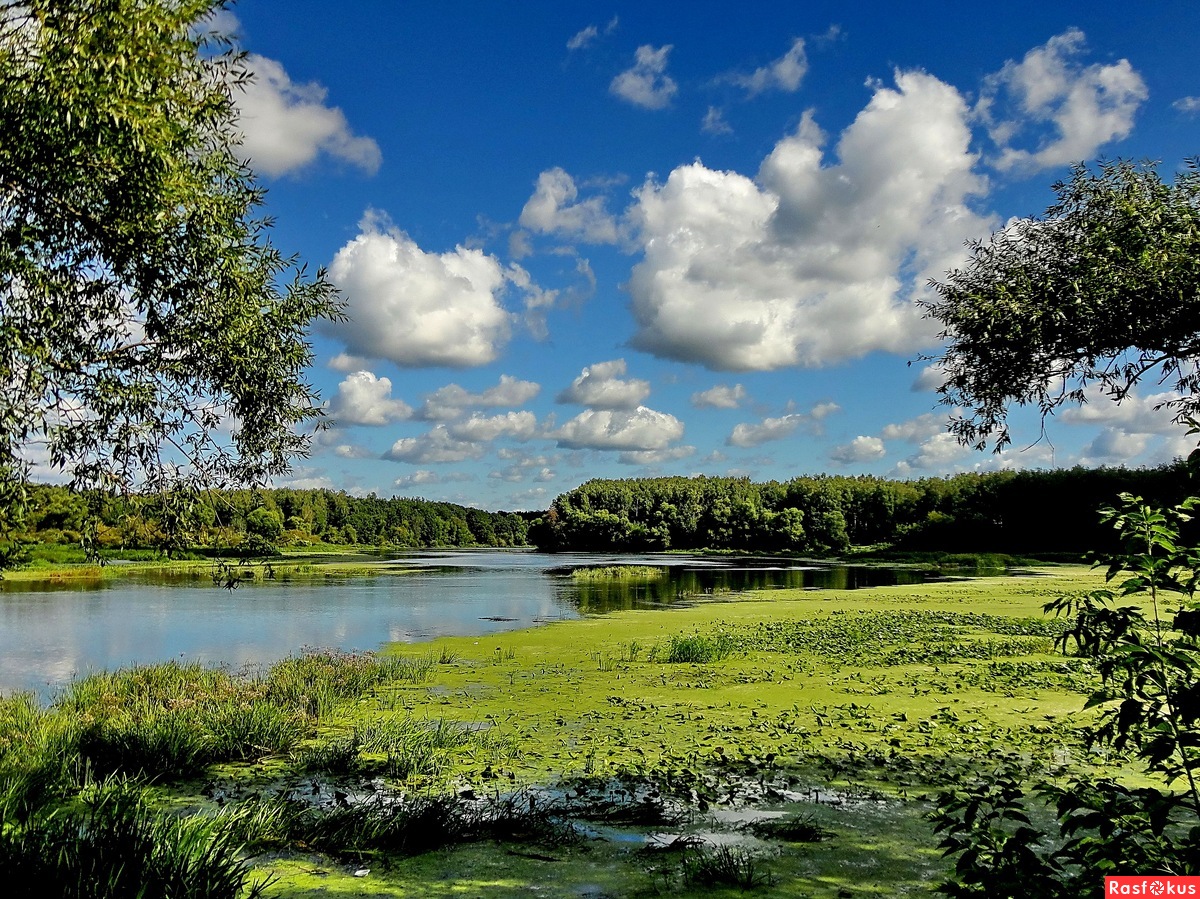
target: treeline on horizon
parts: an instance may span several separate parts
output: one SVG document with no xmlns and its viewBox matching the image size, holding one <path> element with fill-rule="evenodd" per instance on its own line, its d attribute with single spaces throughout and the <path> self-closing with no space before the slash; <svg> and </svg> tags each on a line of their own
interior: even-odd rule
<svg viewBox="0 0 1200 899">
<path fill-rule="evenodd" d="M 855 546 L 889 545 L 897 550 L 1026 554 L 1079 554 L 1112 546 L 1112 529 L 1102 523 L 1097 510 L 1116 501 L 1118 493 L 1134 493 L 1155 504 L 1176 504 L 1190 494 L 1186 463 L 1178 462 L 1148 469 L 1082 468 L 975 473 L 902 481 L 870 476 L 805 476 L 782 482 L 756 483 L 741 477 L 673 477 L 590 481 L 556 498 L 547 513 L 530 529 L 529 541 L 548 551 L 753 550 L 835 555 Z"/>
<path fill-rule="evenodd" d="M 190 496 L 112 495 L 74 491 L 62 486 L 30 485 L 23 540 L 30 543 L 53 544 L 90 543 L 97 551 L 150 550 L 173 556 L 193 549 L 215 553 L 260 552 L 282 546 L 370 544 L 390 548 L 418 548 L 444 546 L 481 546 L 498 547 L 527 546 L 528 515 L 490 511 L 415 498 L 358 497 L 325 489 L 205 490 Z"/>
</svg>

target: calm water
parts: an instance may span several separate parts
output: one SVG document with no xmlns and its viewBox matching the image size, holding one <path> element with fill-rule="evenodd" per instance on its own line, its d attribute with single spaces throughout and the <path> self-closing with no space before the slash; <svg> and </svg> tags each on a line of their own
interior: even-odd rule
<svg viewBox="0 0 1200 899">
<path fill-rule="evenodd" d="M 131 664 L 180 659 L 239 666 L 268 663 L 308 647 L 372 650 L 389 641 L 415 642 L 448 635 L 483 635 L 615 609 L 658 606 L 750 588 L 797 587 L 853 587 L 921 581 L 921 575 L 912 571 L 794 565 L 777 559 L 543 554 L 528 552 L 462 552 L 424 551 L 398 556 L 393 564 L 420 569 L 414 573 L 326 582 L 269 582 L 243 585 L 232 592 L 212 585 L 208 579 L 163 581 L 123 579 L 38 588 L 0 581 L 0 691 L 33 690 L 46 697 L 74 675 Z M 667 566 L 669 576 L 649 583 L 579 583 L 569 576 L 572 568 L 615 564 Z"/>
</svg>

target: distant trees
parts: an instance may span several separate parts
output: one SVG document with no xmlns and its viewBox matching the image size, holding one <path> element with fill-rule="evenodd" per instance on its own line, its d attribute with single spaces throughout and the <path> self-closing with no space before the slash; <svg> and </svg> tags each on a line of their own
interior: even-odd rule
<svg viewBox="0 0 1200 899">
<path fill-rule="evenodd" d="M 1187 492 L 1185 467 L 1181 463 L 1148 470 L 1104 469 L 976 473 L 900 482 L 876 477 L 810 476 L 783 482 L 754 483 L 745 478 L 687 477 L 591 481 L 559 496 L 528 534 L 532 542 L 545 549 L 632 551 L 703 548 L 798 552 L 820 555 L 841 553 L 851 545 L 886 543 L 914 549 L 955 551 L 1042 552 L 1057 551 L 1077 553 L 1105 545 L 1111 538 L 1093 513 L 1106 499 L 1121 492 L 1134 492 L 1161 502 L 1179 501 Z"/>
<path fill-rule="evenodd" d="M 395 548 L 417 548 L 433 546 L 527 546 L 528 520 L 514 513 L 485 511 L 453 504 L 406 498 L 355 497 L 335 491 L 282 489 L 211 491 L 185 497 L 103 494 L 95 491 L 79 492 L 60 486 L 28 485 L 29 507 L 21 539 L 26 542 L 61 543 L 91 542 L 95 550 L 152 549 L 169 554 L 187 550 L 236 551 L 309 543 L 366 544 Z"/>
</svg>

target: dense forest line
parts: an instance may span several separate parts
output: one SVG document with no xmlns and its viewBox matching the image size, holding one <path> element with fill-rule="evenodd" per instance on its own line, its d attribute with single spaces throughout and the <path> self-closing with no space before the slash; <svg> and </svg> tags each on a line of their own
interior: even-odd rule
<svg viewBox="0 0 1200 899">
<path fill-rule="evenodd" d="M 1111 528 L 1101 524 L 1097 510 L 1115 502 L 1119 492 L 1133 493 L 1155 503 L 1178 503 L 1190 492 L 1186 464 L 1179 462 L 1150 469 L 1101 468 L 977 473 L 904 481 L 868 476 L 803 476 L 784 482 L 755 483 L 745 478 L 714 477 L 593 480 L 557 497 L 546 514 L 530 531 L 531 542 L 546 550 L 613 550 L 724 549 L 797 552 L 820 555 L 838 554 L 853 546 L 888 544 L 900 549 L 998 552 L 1019 554 L 1082 553 L 1112 544 Z"/>
<path fill-rule="evenodd" d="M 281 489 L 210 491 L 188 496 L 116 496 L 75 492 L 60 486 L 30 485 L 23 542 L 49 544 L 83 543 L 99 551 L 146 550 L 172 555 L 184 552 L 260 552 L 278 547 L 321 544 L 416 548 L 440 546 L 535 546 L 547 550 L 633 551 L 723 549 L 835 555 L 855 546 L 885 545 L 917 551 L 981 551 L 1019 554 L 1080 553 L 1111 544 L 1110 529 L 1101 523 L 1096 511 L 1126 491 L 1163 505 L 1178 502 L 1190 493 L 1187 468 L 1182 462 L 1149 469 L 1113 468 L 977 473 L 904 481 L 868 476 L 806 476 L 762 483 L 731 477 L 675 477 L 590 481 L 557 497 L 545 513 L 490 512 L 460 505 L 409 498 L 358 497 L 325 489 Z"/>
<path fill-rule="evenodd" d="M 448 503 L 409 498 L 358 497 L 323 489 L 208 490 L 189 496 L 118 496 L 75 492 L 60 486 L 30 485 L 23 541 L 40 543 L 89 543 L 99 550 L 154 550 L 171 554 L 186 550 L 259 551 L 280 546 L 301 546 L 319 543 L 339 545 L 367 544 L 399 548 L 442 546 L 521 546 L 527 544 L 528 516 L 505 512 L 492 512 Z"/>
</svg>

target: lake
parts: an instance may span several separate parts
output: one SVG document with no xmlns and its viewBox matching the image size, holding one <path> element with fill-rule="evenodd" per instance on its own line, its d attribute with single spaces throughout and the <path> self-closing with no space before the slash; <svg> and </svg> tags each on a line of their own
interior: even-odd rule
<svg viewBox="0 0 1200 899">
<path fill-rule="evenodd" d="M 32 689 L 45 699 L 75 675 L 129 665 L 176 659 L 233 666 L 267 664 L 307 648 L 374 650 L 389 642 L 419 642 L 442 636 L 488 634 L 620 609 L 658 607 L 749 589 L 833 587 L 840 589 L 922 581 L 922 574 L 910 570 L 811 565 L 773 558 L 665 555 L 548 554 L 520 551 L 418 551 L 392 556 L 387 564 L 413 569 L 402 574 L 350 578 L 255 582 L 230 591 L 200 579 L 130 577 L 38 585 L 0 581 L 0 693 Z M 649 565 L 667 568 L 667 576 L 650 582 L 578 582 L 569 574 L 573 568 L 609 565 Z"/>
</svg>

